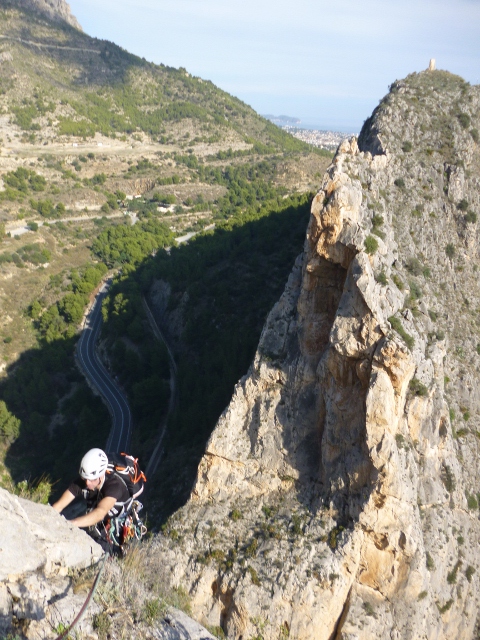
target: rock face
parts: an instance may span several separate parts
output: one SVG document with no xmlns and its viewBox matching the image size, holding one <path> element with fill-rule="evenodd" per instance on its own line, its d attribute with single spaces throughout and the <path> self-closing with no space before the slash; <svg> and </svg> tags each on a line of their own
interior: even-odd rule
<svg viewBox="0 0 480 640">
<path fill-rule="evenodd" d="M 3 637 L 21 627 L 25 637 L 43 637 L 61 622 L 68 625 L 83 604 L 85 597 L 77 597 L 72 592 L 70 578 L 66 577 L 69 569 L 87 567 L 102 556 L 102 549 L 87 534 L 70 524 L 50 507 L 37 504 L 14 496 L 0 488 L 0 520 L 1 524 L 0 549 L 0 636 Z"/>
<path fill-rule="evenodd" d="M 88 572 L 82 572 L 74 584 L 70 570 L 88 568 L 102 556 L 103 550 L 84 532 L 69 523 L 49 506 L 40 505 L 11 495 L 0 488 L 0 638 L 12 638 L 25 640 L 54 639 L 71 624 L 84 605 L 98 567 Z M 97 619 L 105 621 L 108 614 L 116 617 L 108 625 L 109 632 L 116 637 L 128 637 L 134 640 L 154 637 L 160 640 L 214 640 L 214 636 L 198 623 L 178 609 L 169 606 L 165 614 L 147 622 L 138 612 L 138 602 L 152 601 L 151 585 L 159 571 L 158 567 L 148 575 L 139 568 L 145 566 L 144 557 L 150 554 L 146 545 L 142 553 L 132 551 L 124 568 L 109 557 L 97 591 L 115 600 L 118 609 L 110 610 L 100 595 L 98 601 L 91 601 L 82 618 L 70 636 L 98 640 L 106 637 Z M 128 594 L 128 601 L 124 603 L 118 591 L 119 582 Z M 130 618 L 130 626 L 125 627 L 125 617 Z"/>
<path fill-rule="evenodd" d="M 479 601 L 477 541 L 479 536 L 477 452 L 479 431 L 478 357 L 480 292 L 478 283 L 480 187 L 479 121 L 480 91 L 445 71 L 427 71 L 397 82 L 364 126 L 358 141 L 354 137 L 341 145 L 313 201 L 304 254 L 299 257 L 283 295 L 268 317 L 250 373 L 240 381 L 208 444 L 190 500 L 170 521 L 157 545 L 171 569 L 171 584 L 189 589 L 195 616 L 205 623 L 221 627 L 230 640 L 294 638 L 300 640 L 395 638 L 473 638 Z"/>
<path fill-rule="evenodd" d="M 4 3 L 8 5 L 19 6 L 31 10 L 37 11 L 45 15 L 50 19 L 64 21 L 78 30 L 82 30 L 80 25 L 75 17 L 71 13 L 70 5 L 64 0 L 3 0 Z"/>
</svg>

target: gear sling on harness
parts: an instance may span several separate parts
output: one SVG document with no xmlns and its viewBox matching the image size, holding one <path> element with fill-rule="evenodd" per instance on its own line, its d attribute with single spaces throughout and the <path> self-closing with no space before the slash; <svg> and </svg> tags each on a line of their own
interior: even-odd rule
<svg viewBox="0 0 480 640">
<path fill-rule="evenodd" d="M 138 516 L 138 512 L 144 507 L 137 499 L 143 491 L 146 480 L 146 476 L 140 469 L 138 465 L 138 459 L 126 453 L 107 453 L 108 461 L 106 476 L 114 474 L 123 482 L 129 493 L 128 500 L 116 503 L 114 507 L 122 509 L 116 517 L 109 517 L 102 523 L 94 527 L 94 530 L 102 540 L 108 542 L 110 546 L 117 546 L 121 548 L 131 539 L 141 539 L 147 530 Z"/>
</svg>

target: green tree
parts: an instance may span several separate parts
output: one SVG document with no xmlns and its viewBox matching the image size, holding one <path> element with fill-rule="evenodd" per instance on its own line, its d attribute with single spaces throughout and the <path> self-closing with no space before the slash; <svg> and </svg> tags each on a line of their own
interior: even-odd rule
<svg viewBox="0 0 480 640">
<path fill-rule="evenodd" d="M 0 436 L 3 442 L 7 444 L 10 444 L 19 436 L 21 423 L 19 419 L 14 416 L 8 409 L 4 401 L 0 401 Z"/>
</svg>

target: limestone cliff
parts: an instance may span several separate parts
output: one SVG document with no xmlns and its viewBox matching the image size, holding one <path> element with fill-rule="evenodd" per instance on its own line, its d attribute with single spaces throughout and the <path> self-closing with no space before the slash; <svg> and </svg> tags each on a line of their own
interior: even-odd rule
<svg viewBox="0 0 480 640">
<path fill-rule="evenodd" d="M 80 31 L 81 27 L 76 18 L 71 13 L 70 5 L 64 0 L 1 0 L 0 4 L 4 4 L 8 6 L 20 7 L 44 14 L 48 19 L 56 21 L 62 21 L 67 23 Z"/>
<path fill-rule="evenodd" d="M 396 638 L 474 638 L 478 603 L 478 491 L 477 455 L 479 428 L 479 232 L 477 218 L 480 202 L 478 131 L 480 91 L 447 72 L 429 70 L 396 83 L 363 128 L 358 141 L 353 138 L 341 144 L 313 202 L 304 253 L 298 260 L 281 299 L 270 313 L 250 372 L 237 386 L 231 403 L 218 422 L 199 467 L 195 488 L 187 505 L 170 519 L 163 538 L 156 543 L 170 569 L 170 581 L 190 590 L 195 614 L 211 626 L 220 626 L 230 640 L 293 638 L 297 640 Z"/>
</svg>

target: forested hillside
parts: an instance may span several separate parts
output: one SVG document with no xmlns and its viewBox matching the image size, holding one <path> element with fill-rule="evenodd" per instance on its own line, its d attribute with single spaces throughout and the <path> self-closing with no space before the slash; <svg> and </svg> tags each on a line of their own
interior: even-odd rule
<svg viewBox="0 0 480 640">
<path fill-rule="evenodd" d="M 28 139 L 44 141 L 61 136 L 93 137 L 97 132 L 110 137 L 127 136 L 139 132 L 161 142 L 177 142 L 181 137 L 190 144 L 219 142 L 227 137 L 250 148 L 256 144 L 272 150 L 305 150 L 306 146 L 260 116 L 244 103 L 219 89 L 209 81 L 193 77 L 185 70 L 152 64 L 129 53 L 111 42 L 95 39 L 65 23 L 49 21 L 35 12 L 20 8 L 16 10 L 10 1 L 2 0 L 0 10 L 3 59 L 0 68 L 0 87 L 7 112 L 14 114 L 16 124 Z M 182 122 L 181 131 L 175 126 Z"/>
</svg>

